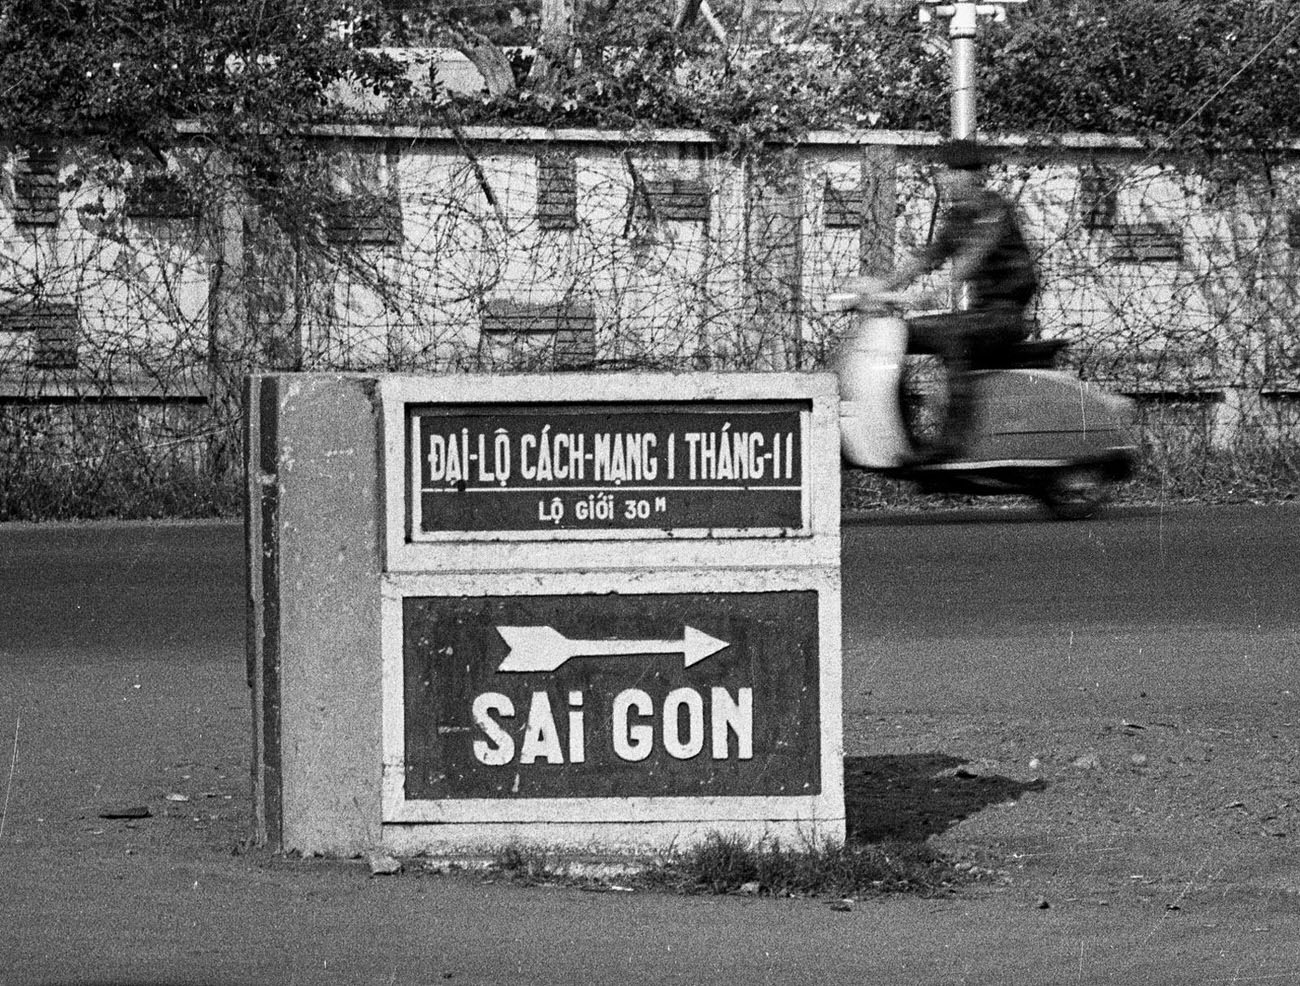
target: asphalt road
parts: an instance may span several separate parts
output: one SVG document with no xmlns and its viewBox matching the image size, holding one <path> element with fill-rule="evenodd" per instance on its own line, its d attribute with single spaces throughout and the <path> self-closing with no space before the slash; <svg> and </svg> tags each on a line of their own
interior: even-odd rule
<svg viewBox="0 0 1300 986">
<path fill-rule="evenodd" d="M 61 663 L 76 664 L 130 659 L 185 664 L 243 660 L 245 582 L 241 524 L 227 522 L 165 524 L 140 523 L 65 525 L 0 525 L 0 659 L 6 666 Z"/>
<path fill-rule="evenodd" d="M 1236 705 L 1273 697 L 1292 682 L 1300 630 L 1300 510 L 1295 506 L 1241 506 L 1117 509 L 1086 523 L 1050 523 L 1032 509 L 864 516 L 844 525 L 843 574 L 846 681 L 870 689 L 878 706 L 888 711 L 970 709 L 1074 709 L 1081 695 L 1116 708 L 1135 699 L 1181 707 Z"/>
<path fill-rule="evenodd" d="M 977 641 L 1034 637 L 1047 644 L 1083 634 L 1145 637 L 1143 662 L 1168 659 L 1167 635 L 1294 633 L 1300 608 L 1300 580 L 1295 577 L 1300 548 L 1300 505 L 1117 509 L 1081 524 L 1047 522 L 1035 508 L 900 514 L 863 514 L 846 519 L 843 530 L 843 581 L 847 676 L 874 676 L 900 701 L 952 701 L 948 675 L 924 675 L 916 667 L 892 668 L 878 658 L 879 647 L 950 641 L 978 661 Z M 85 661 L 123 655 L 182 664 L 242 657 L 244 606 L 242 528 L 233 522 L 187 524 L 0 525 L 0 658 L 7 662 Z M 1058 694 L 1070 698 L 1063 682 L 1092 675 L 1098 686 L 1122 687 L 1123 668 L 1079 666 L 1073 659 L 1052 671 Z M 1185 649 L 1177 667 L 1163 675 L 1198 691 Z M 1269 669 L 1244 666 L 1233 683 L 1253 683 Z M 998 673 L 966 677 L 997 680 Z"/>
<path fill-rule="evenodd" d="M 1284 982 L 1300 975 L 1300 874 L 1277 818 L 1246 817 L 1258 798 L 1289 805 L 1295 774 L 1295 656 L 1300 653 L 1299 506 L 1121 509 L 1085 524 L 1046 523 L 1033 508 L 850 518 L 844 526 L 845 746 L 861 772 L 853 796 L 862 828 L 888 823 L 913 800 L 924 804 L 917 833 L 1027 861 L 1009 887 L 973 888 L 955 899 L 879 898 L 839 914 L 820 902 L 603 894 L 434 879 L 368 880 L 355 864 L 288 863 L 229 853 L 247 828 L 248 711 L 243 676 L 242 536 L 239 524 L 0 526 L 0 776 L 10 767 L 0 825 L 0 983 L 600 983 L 1132 983 Z M 998 776 L 967 782 L 935 771 L 981 757 L 997 758 Z M 104 805 L 150 804 L 154 817 L 137 823 L 101 820 Z M 1088 742 L 1111 770 L 1075 770 L 1071 744 Z M 1165 802 L 1192 820 L 1187 828 L 1145 826 Z M 1047 789 L 1023 767 L 1032 752 L 1049 764 Z M 861 806 L 905 778 L 876 816 Z M 1123 767 L 1138 741 L 1150 755 L 1150 767 Z M 1233 776 L 1258 774 L 1250 794 Z"/>
</svg>

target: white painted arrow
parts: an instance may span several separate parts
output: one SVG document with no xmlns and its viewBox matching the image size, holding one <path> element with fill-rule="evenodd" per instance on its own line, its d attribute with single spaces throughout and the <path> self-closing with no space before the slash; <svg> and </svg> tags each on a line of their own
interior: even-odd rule
<svg viewBox="0 0 1300 986">
<path fill-rule="evenodd" d="M 549 626 L 511 627 L 497 626 L 497 630 L 511 650 L 497 670 L 505 672 L 535 672 L 554 671 L 573 657 L 615 656 L 668 653 L 683 653 L 687 668 L 731 645 L 689 626 L 684 626 L 682 638 L 677 640 L 571 640 Z"/>
</svg>

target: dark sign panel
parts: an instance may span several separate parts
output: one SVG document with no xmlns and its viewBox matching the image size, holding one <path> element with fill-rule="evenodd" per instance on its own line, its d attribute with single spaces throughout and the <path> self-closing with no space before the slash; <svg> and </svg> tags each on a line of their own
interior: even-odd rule
<svg viewBox="0 0 1300 986">
<path fill-rule="evenodd" d="M 412 536 L 454 532 L 603 530 L 803 529 L 803 472 L 806 401 L 762 402 L 503 406 L 447 405 L 412 407 L 408 415 L 413 493 Z"/>
<path fill-rule="evenodd" d="M 403 631 L 406 799 L 682 796 L 807 796 L 821 793 L 817 595 L 815 591 L 748 593 L 475 597 L 410 597 L 403 600 Z"/>
</svg>

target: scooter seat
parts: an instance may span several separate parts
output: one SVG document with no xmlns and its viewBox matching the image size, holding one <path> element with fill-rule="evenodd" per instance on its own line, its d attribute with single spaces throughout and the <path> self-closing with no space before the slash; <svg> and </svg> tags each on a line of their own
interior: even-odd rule
<svg viewBox="0 0 1300 986">
<path fill-rule="evenodd" d="M 1024 340 L 1005 351 L 1005 360 L 999 359 L 999 366 L 1004 368 L 1049 369 L 1055 365 L 1057 356 L 1069 346 L 1068 341 L 1059 339 Z"/>
</svg>

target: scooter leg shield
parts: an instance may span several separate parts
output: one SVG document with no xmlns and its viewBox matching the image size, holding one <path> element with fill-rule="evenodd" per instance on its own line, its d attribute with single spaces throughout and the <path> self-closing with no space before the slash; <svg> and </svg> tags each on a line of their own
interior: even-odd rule
<svg viewBox="0 0 1300 986">
<path fill-rule="evenodd" d="M 897 401 L 902 359 L 906 344 L 906 330 L 901 320 L 865 318 L 855 336 L 846 343 L 836 362 L 841 397 L 840 418 L 842 458 L 851 465 L 860 468 L 882 470 L 898 467 L 912 448 Z"/>
</svg>

